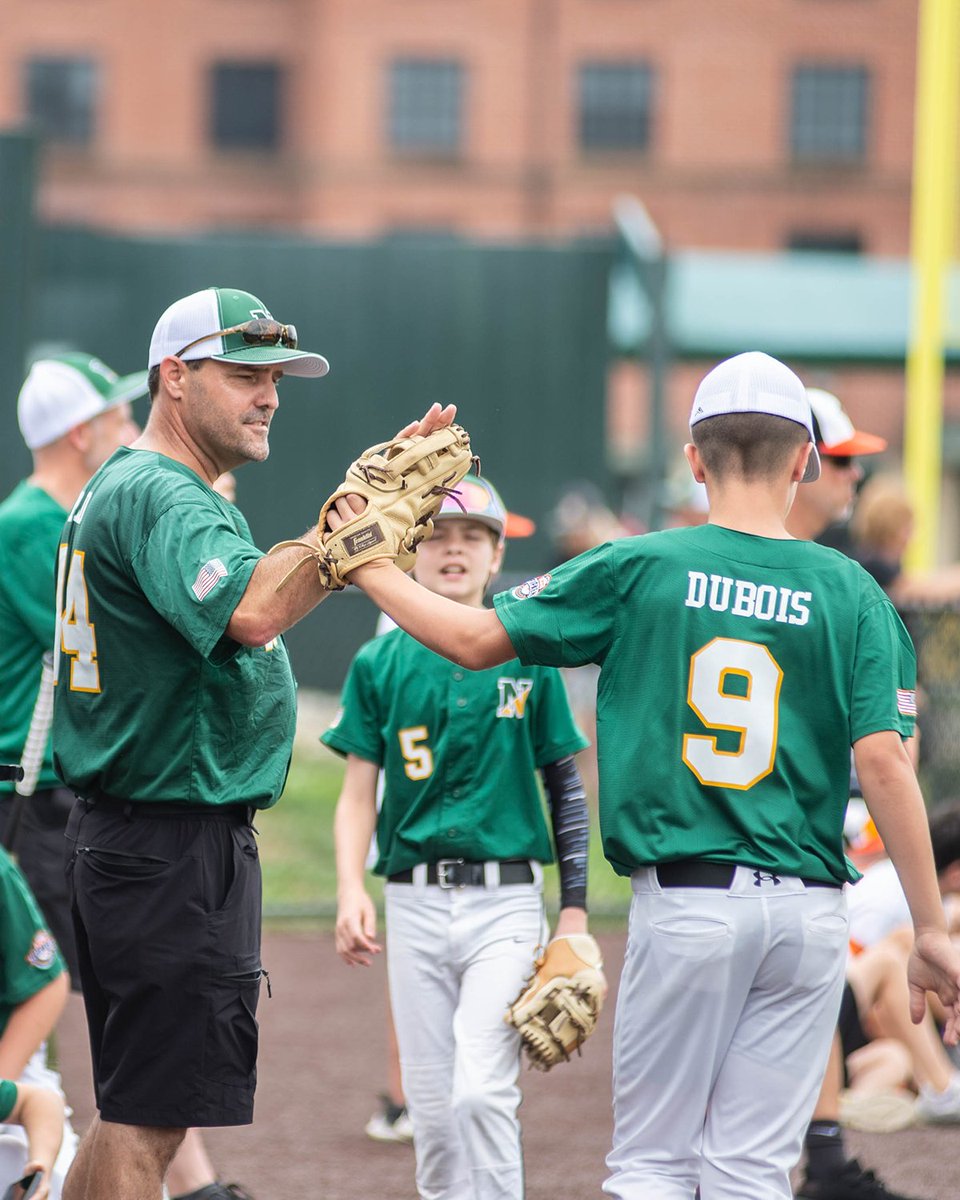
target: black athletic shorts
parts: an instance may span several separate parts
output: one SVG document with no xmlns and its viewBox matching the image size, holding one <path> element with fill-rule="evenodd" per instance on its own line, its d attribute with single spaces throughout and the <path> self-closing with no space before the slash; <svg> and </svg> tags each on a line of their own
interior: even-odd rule
<svg viewBox="0 0 960 1200">
<path fill-rule="evenodd" d="M 102 1119 L 123 1124 L 176 1128 L 248 1124 L 252 1121 L 258 1037 L 256 1014 L 262 970 L 260 958 L 261 879 L 251 810 L 240 806 L 224 809 L 79 800 L 67 827 L 73 920 L 90 1037 L 96 1100 Z"/>
<path fill-rule="evenodd" d="M 65 831 L 69 815 L 75 802 L 75 795 L 65 787 L 37 791 L 32 796 L 14 799 L 12 795 L 0 797 L 0 838 L 5 843 L 11 817 L 18 810 L 14 844 L 12 850 L 67 964 L 73 991 L 81 990 L 69 893 L 65 873 L 66 840 Z"/>
</svg>

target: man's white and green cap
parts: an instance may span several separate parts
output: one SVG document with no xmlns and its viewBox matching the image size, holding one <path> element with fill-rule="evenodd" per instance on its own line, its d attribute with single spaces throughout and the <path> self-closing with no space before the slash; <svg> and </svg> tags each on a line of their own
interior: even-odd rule
<svg viewBox="0 0 960 1200">
<path fill-rule="evenodd" d="M 508 512 L 498 492 L 488 480 L 469 472 L 454 490 L 454 494 L 445 497 L 440 510 L 434 520 L 459 517 L 477 521 L 490 527 L 502 538 L 529 537 L 535 530 L 535 523 L 528 518 Z"/>
<path fill-rule="evenodd" d="M 148 365 L 151 369 L 170 355 L 187 361 L 211 358 L 219 361 L 251 363 L 258 366 L 281 365 L 286 375 L 320 378 L 328 372 L 329 364 L 323 356 L 282 344 L 251 344 L 242 332 L 226 334 L 221 332 L 256 320 L 273 322 L 275 318 L 257 296 L 232 288 L 210 287 L 178 300 L 168 307 L 158 320 L 151 340 Z"/>
<path fill-rule="evenodd" d="M 80 352 L 72 352 L 37 360 L 31 367 L 18 397 L 18 422 L 26 445 L 32 450 L 49 445 L 77 426 L 120 404 L 128 402 L 147 393 L 147 373 L 143 370 L 121 377 L 97 357 Z"/>
</svg>

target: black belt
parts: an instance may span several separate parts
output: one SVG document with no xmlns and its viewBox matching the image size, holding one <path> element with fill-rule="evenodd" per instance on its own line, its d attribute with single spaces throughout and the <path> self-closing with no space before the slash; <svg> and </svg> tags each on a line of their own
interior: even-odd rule
<svg viewBox="0 0 960 1200">
<path fill-rule="evenodd" d="M 121 815 L 127 819 L 140 818 L 217 819 L 252 825 L 257 810 L 252 806 L 239 804 L 217 805 L 191 805 L 180 802 L 144 802 L 124 799 L 100 792 L 96 797 L 76 797 L 86 810 L 104 811 Z"/>
<path fill-rule="evenodd" d="M 686 859 L 657 864 L 656 875 L 661 887 L 683 887 L 728 889 L 732 885 L 737 869 L 737 865 L 696 859 Z M 842 888 L 842 883 L 802 878 L 801 882 L 808 888 Z M 758 886 L 765 880 L 779 881 L 779 876 L 770 870 L 759 868 L 749 868 L 758 876 Z"/>
<path fill-rule="evenodd" d="M 481 862 L 467 862 L 459 858 L 441 860 L 427 865 L 426 883 L 448 889 L 485 885 L 485 864 Z M 498 862 L 500 884 L 514 884 L 533 883 L 534 876 L 529 859 Z M 414 868 L 412 868 L 388 875 L 388 883 L 413 883 Z"/>
</svg>

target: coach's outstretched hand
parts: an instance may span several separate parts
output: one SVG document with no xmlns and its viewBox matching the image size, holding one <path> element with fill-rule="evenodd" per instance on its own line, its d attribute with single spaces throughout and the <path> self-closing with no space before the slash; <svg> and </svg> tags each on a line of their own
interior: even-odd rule
<svg viewBox="0 0 960 1200">
<path fill-rule="evenodd" d="M 936 930 L 918 934 L 908 964 L 911 1016 L 914 1023 L 921 1023 L 926 1011 L 926 991 L 934 992 L 944 1006 L 946 1017 L 943 1038 L 946 1044 L 952 1046 L 960 1044 L 960 954 L 947 933 Z"/>
</svg>

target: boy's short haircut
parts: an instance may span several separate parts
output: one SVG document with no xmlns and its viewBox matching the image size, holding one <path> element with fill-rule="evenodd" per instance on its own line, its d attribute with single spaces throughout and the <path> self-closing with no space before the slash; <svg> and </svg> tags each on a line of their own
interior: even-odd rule
<svg viewBox="0 0 960 1200">
<path fill-rule="evenodd" d="M 809 441 L 807 429 L 792 420 L 759 412 L 742 412 L 718 415 L 697 423 L 691 427 L 691 437 L 699 452 L 706 471 L 720 478 L 734 476 L 747 480 L 776 478 L 786 469 L 800 447 Z"/>
<path fill-rule="evenodd" d="M 929 815 L 929 824 L 936 871 L 938 875 L 955 863 L 960 861 L 960 801 L 948 801 L 935 808 Z"/>
</svg>

